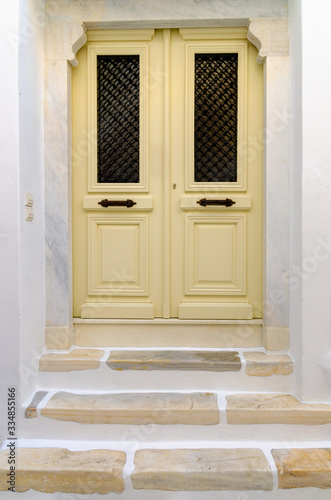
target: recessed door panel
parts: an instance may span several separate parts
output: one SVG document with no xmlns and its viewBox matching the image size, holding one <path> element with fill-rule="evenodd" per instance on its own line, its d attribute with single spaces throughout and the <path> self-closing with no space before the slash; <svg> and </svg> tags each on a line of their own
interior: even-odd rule
<svg viewBox="0 0 331 500">
<path fill-rule="evenodd" d="M 232 216 L 226 215 L 211 214 L 207 216 L 186 215 L 186 239 L 185 243 L 186 263 L 185 271 L 186 277 L 186 295 L 245 295 L 246 277 L 246 224 L 245 215 Z"/>
<path fill-rule="evenodd" d="M 88 257 L 89 295 L 101 295 L 105 297 L 138 295 L 147 296 L 149 279 L 148 270 L 148 216 L 134 217 L 124 216 L 120 214 L 112 217 L 107 215 L 89 216 L 89 253 Z"/>
</svg>

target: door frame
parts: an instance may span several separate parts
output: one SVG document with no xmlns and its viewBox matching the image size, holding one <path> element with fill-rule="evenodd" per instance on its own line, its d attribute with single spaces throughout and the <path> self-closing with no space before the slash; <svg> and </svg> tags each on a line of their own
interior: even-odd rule
<svg viewBox="0 0 331 500">
<path fill-rule="evenodd" d="M 45 144 L 46 279 L 46 348 L 67 349 L 73 342 L 72 291 L 72 262 L 71 175 L 71 154 L 86 154 L 86 142 L 78 145 L 77 151 L 71 152 L 71 66 L 78 64 L 74 54 L 86 43 L 86 29 L 143 28 L 147 25 L 133 20 L 129 5 L 126 12 L 128 20 L 115 23 L 110 16 L 96 14 L 103 21 L 93 22 L 87 18 L 82 6 L 75 4 L 75 18 L 65 17 L 59 22 L 59 12 L 54 9 L 48 16 L 45 28 Z M 289 100 L 289 55 L 287 18 L 255 18 L 246 20 L 248 27 L 248 39 L 259 49 L 258 62 L 264 63 L 264 126 L 260 137 L 255 138 L 255 146 L 247 152 L 253 156 L 255 149 L 264 148 L 264 260 L 263 264 L 264 282 L 264 318 L 263 327 L 265 348 L 272 350 L 287 349 L 289 341 L 289 285 L 287 277 L 289 272 L 289 129 L 290 125 Z M 187 21 L 169 20 L 154 27 L 178 27 L 187 25 Z M 229 20 L 216 17 L 212 22 L 213 27 L 229 27 Z M 190 21 L 190 27 L 208 27 L 208 21 L 194 19 Z M 238 10 L 238 19 L 231 20 L 231 27 L 244 26 Z"/>
</svg>

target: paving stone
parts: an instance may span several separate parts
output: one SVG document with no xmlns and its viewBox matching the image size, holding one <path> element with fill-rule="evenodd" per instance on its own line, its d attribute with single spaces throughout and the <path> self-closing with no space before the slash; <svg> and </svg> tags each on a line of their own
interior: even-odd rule
<svg viewBox="0 0 331 500">
<path fill-rule="evenodd" d="M 62 448 L 20 448 L 16 450 L 15 491 L 22 492 L 32 489 L 46 493 L 61 492 L 83 494 L 91 494 L 96 493 L 105 494 L 111 492 L 121 493 L 124 489 L 123 469 L 126 461 L 126 455 L 123 451 L 100 450 L 77 451 L 73 452 Z M 0 491 L 8 491 L 8 450 L 0 451 Z"/>
<path fill-rule="evenodd" d="M 276 464 L 278 472 L 279 486 L 280 489 L 285 489 L 309 487 L 322 488 L 331 488 L 331 448 L 323 449 L 284 449 L 272 450 L 272 454 Z"/>
<path fill-rule="evenodd" d="M 134 489 L 140 489 L 172 491 L 260 490 L 271 490 L 273 486 L 273 479 L 271 469 L 267 460 L 262 451 L 258 449 L 177 449 L 173 450 L 140 450 L 135 453 L 135 469 L 132 475 L 132 481 Z"/>
<path fill-rule="evenodd" d="M 44 416 L 60 420 L 67 420 L 90 424 L 98 423 L 117 424 L 185 424 L 209 425 L 219 423 L 220 418 L 216 394 L 209 393 L 191 393 L 187 394 L 177 393 L 133 393 L 111 394 L 76 394 L 64 392 L 57 392 L 40 412 Z"/>
<path fill-rule="evenodd" d="M 226 410 L 228 424 L 287 424 L 318 425 L 331 423 L 331 405 L 323 404 L 301 403 L 295 396 L 286 394 L 238 394 L 226 396 L 227 406 Z"/>
<path fill-rule="evenodd" d="M 111 352 L 106 364 L 111 368 L 117 370 L 182 370 L 215 371 L 219 372 L 232 371 L 239 371 L 241 368 L 241 361 L 237 352 L 225 351 L 172 351 L 155 350 L 139 351 L 132 350 L 128 351 L 123 350 Z"/>
<path fill-rule="evenodd" d="M 100 360 L 104 354 L 104 351 L 91 349 L 75 349 L 68 353 L 47 353 L 41 356 L 39 360 L 39 371 L 54 372 L 74 371 L 81 370 L 96 369 L 100 367 Z"/>
<path fill-rule="evenodd" d="M 250 376 L 254 376 L 265 377 L 273 375 L 288 375 L 293 373 L 293 362 L 290 356 L 286 355 L 270 355 L 263 352 L 245 352 L 244 354 L 246 361 L 246 374 Z"/>
</svg>

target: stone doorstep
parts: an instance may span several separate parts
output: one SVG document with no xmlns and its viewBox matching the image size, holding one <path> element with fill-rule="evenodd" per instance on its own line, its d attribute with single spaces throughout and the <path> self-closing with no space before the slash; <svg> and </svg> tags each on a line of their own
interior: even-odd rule
<svg viewBox="0 0 331 500">
<path fill-rule="evenodd" d="M 293 373 L 294 365 L 292 358 L 288 355 L 270 355 L 263 352 L 258 351 L 254 352 L 253 351 L 249 352 L 244 352 L 244 356 L 246 360 L 246 374 L 250 376 L 254 376 L 265 377 L 273 375 L 289 375 Z"/>
<path fill-rule="evenodd" d="M 165 370 L 226 372 L 231 371 L 238 372 L 243 368 L 238 351 L 217 351 L 153 350 L 137 350 L 118 350 L 110 353 L 107 364 L 113 370 Z M 54 372 L 59 372 L 96 369 L 100 367 L 100 360 L 104 354 L 103 350 L 89 349 L 75 349 L 69 353 L 47 353 L 42 355 L 39 360 L 39 371 Z M 246 363 L 246 375 L 253 376 L 289 375 L 293 372 L 293 361 L 289 355 L 273 355 L 258 351 L 254 352 L 244 352 Z"/>
<path fill-rule="evenodd" d="M 77 451 L 73 452 L 63 448 L 17 448 L 16 453 L 16 468 L 13 484 L 16 492 L 22 492 L 32 489 L 46 493 L 61 492 L 67 493 L 88 494 L 98 493 L 103 494 L 111 492 L 120 493 L 124 491 L 124 484 L 123 471 L 126 460 L 126 454 L 121 451 L 99 450 Z M 8 459 L 10 450 L 0 451 L 0 491 L 8 491 L 8 474 L 9 470 Z"/>
<path fill-rule="evenodd" d="M 186 371 L 190 370 L 223 372 L 228 371 L 240 371 L 242 364 L 238 352 L 228 351 L 174 351 L 169 350 L 149 351 L 128 351 L 115 351 L 111 352 L 106 364 L 112 369 L 117 370 L 177 370 Z"/>
<path fill-rule="evenodd" d="M 273 476 L 269 463 L 262 451 L 258 449 L 169 449 L 165 450 L 138 450 L 135 455 L 135 469 L 132 475 L 133 489 L 147 489 L 171 491 L 260 490 L 273 490 Z"/>
<path fill-rule="evenodd" d="M 281 424 L 314 425 L 321 425 L 331 423 L 331 405 L 316 403 L 301 403 L 295 396 L 287 394 L 237 394 L 226 396 L 227 404 L 226 411 L 228 424 Z"/>
<path fill-rule="evenodd" d="M 91 349 L 75 349 L 70 352 L 58 353 L 44 353 L 39 359 L 39 370 L 49 372 L 61 372 L 82 370 L 97 369 L 100 367 L 100 360 L 104 354 L 104 351 Z"/>
<path fill-rule="evenodd" d="M 219 423 L 220 415 L 216 395 L 211 393 L 132 393 L 110 394 L 77 394 L 65 392 L 58 392 L 50 399 L 45 408 L 41 410 L 41 415 L 62 421 L 72 421 L 89 424 L 131 424 L 135 425 L 154 424 L 161 424 L 170 425 L 177 424 L 200 425 L 214 425 Z"/>
<path fill-rule="evenodd" d="M 331 488 L 331 448 L 320 449 L 280 449 L 271 451 L 273 457 L 275 461 L 278 473 L 279 485 L 279 489 L 285 489 L 311 487 L 322 488 L 322 489 Z"/>
</svg>

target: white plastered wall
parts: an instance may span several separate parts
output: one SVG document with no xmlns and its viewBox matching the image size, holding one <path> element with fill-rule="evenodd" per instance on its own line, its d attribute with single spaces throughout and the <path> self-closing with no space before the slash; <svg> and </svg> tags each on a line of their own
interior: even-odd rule
<svg viewBox="0 0 331 500">
<path fill-rule="evenodd" d="M 45 18 L 45 0 L 20 0 L 20 26 L 18 64 L 19 119 L 19 169 L 20 173 L 19 186 L 20 256 L 20 317 L 21 321 L 20 338 L 21 351 L 20 355 L 21 385 L 22 399 L 24 400 L 34 389 L 38 366 L 38 358 L 44 346 L 45 308 L 45 248 L 44 195 L 44 139 L 43 120 L 44 98 L 44 40 Z M 30 192 L 33 196 L 33 209 L 34 217 L 32 223 L 25 220 L 25 194 Z"/>
<path fill-rule="evenodd" d="M 322 0 L 311 2 L 307 0 L 291 0 L 289 5 L 292 72 L 292 92 L 291 181 L 291 251 L 292 259 L 290 271 L 291 311 L 291 324 L 296 361 L 298 394 L 303 400 L 318 401 L 331 401 L 331 226 L 331 100 L 330 96 L 331 80 L 330 50 L 331 44 L 331 34 L 329 23 L 331 12 L 331 4 Z"/>
<path fill-rule="evenodd" d="M 19 0 L 13 0 L 4 8 L 3 2 L 0 7 L 0 56 L 2 72 L 7 77 L 0 80 L 1 111 L 0 116 L 1 144 L 0 167 L 1 172 L 0 193 L 0 251 L 1 273 L 0 301 L 1 305 L 1 365 L 0 388 L 0 441 L 7 437 L 7 423 L 5 417 L 7 410 L 7 387 L 12 386 L 18 388 L 19 384 L 18 368 L 19 364 L 19 332 L 20 328 L 19 311 L 19 221 L 18 194 L 19 172 L 18 119 L 18 67 L 15 37 L 17 41 L 19 17 Z"/>
<path fill-rule="evenodd" d="M 44 339 L 45 309 L 44 210 L 43 183 L 43 40 L 44 24 L 41 20 L 43 11 L 44 2 L 33 0 L 12 0 L 0 4 L 0 45 L 2 72 L 0 83 L 1 106 L 0 123 L 1 148 L 0 163 L 1 172 L 0 195 L 0 207 L 1 211 L 0 234 L 1 283 L 0 291 L 1 313 L 1 365 L 0 388 L 0 411 L 1 419 L 0 440 L 7 437 L 7 387 L 15 387 L 18 394 L 21 387 L 21 399 L 34 390 L 37 370 L 34 361 L 42 350 Z M 25 221 L 25 191 L 34 195 L 34 218 L 32 222 Z M 19 411 L 19 398 L 16 403 Z"/>
</svg>

